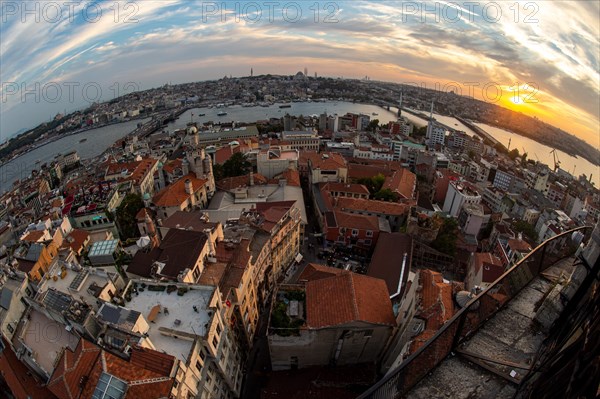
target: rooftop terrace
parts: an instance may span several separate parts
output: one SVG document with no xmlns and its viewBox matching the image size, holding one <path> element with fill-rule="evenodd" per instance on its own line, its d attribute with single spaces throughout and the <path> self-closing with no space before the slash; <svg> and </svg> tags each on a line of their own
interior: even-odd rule
<svg viewBox="0 0 600 399">
<path fill-rule="evenodd" d="M 208 307 L 215 290 L 213 286 L 188 286 L 186 291 L 181 287 L 173 292 L 169 292 L 166 285 L 153 285 L 159 287 L 166 287 L 161 291 L 155 291 L 150 289 L 151 284 L 142 289 L 142 283 L 138 281 L 137 293 L 131 294 L 131 301 L 127 302 L 125 307 L 140 312 L 146 320 L 150 327 L 148 334 L 150 340 L 157 350 L 170 354 L 184 361 L 186 360 L 196 336 L 204 336 L 207 332 L 207 325 L 210 321 L 213 313 Z"/>
</svg>

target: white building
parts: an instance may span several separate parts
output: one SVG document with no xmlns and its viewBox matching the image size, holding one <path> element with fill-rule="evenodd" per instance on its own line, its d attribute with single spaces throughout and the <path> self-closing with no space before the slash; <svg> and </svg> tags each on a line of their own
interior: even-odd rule
<svg viewBox="0 0 600 399">
<path fill-rule="evenodd" d="M 454 217 L 458 217 L 458 216 L 464 204 L 477 204 L 481 203 L 481 197 L 474 186 L 467 182 L 458 182 L 454 181 L 449 184 L 443 208 L 443 212 L 447 213 Z"/>
</svg>

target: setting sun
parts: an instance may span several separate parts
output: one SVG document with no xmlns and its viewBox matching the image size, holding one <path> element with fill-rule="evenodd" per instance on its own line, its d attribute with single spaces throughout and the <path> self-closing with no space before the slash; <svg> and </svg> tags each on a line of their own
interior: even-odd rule
<svg viewBox="0 0 600 399">
<path fill-rule="evenodd" d="M 514 95 L 514 96 L 510 98 L 510 100 L 513 104 L 517 105 L 521 105 L 525 103 L 522 97 L 517 95 Z"/>
</svg>

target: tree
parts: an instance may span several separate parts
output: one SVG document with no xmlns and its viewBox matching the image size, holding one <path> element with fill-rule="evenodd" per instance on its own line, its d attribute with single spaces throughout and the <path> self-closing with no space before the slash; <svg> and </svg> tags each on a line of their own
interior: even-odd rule
<svg viewBox="0 0 600 399">
<path fill-rule="evenodd" d="M 369 190 L 369 191 L 372 195 L 380 191 L 385 181 L 385 177 L 383 174 L 379 174 L 368 178 L 364 178 L 358 179 L 358 183 L 361 184 L 365 185 Z"/>
<path fill-rule="evenodd" d="M 369 122 L 367 129 L 368 130 L 375 132 L 375 131 L 379 125 L 379 121 L 378 119 L 374 119 Z"/>
<path fill-rule="evenodd" d="M 458 230 L 458 224 L 455 218 L 446 218 L 443 223 L 439 230 L 436 239 L 432 243 L 432 247 L 437 250 L 450 256 L 454 256 L 456 251 L 456 242 Z"/>
<path fill-rule="evenodd" d="M 128 194 L 117 209 L 116 212 L 117 223 L 121 234 L 121 240 L 125 240 L 139 236 L 138 235 L 136 215 L 144 206 L 141 196 L 134 194 Z"/>
<path fill-rule="evenodd" d="M 511 160 L 515 160 L 515 158 L 519 157 L 519 150 L 515 148 L 509 152 L 508 155 Z"/>
<path fill-rule="evenodd" d="M 234 177 L 244 175 L 251 171 L 251 164 L 247 160 L 244 154 L 239 152 L 232 155 L 223 165 L 223 177 Z"/>
<path fill-rule="evenodd" d="M 537 242 L 538 236 L 538 234 L 534 226 L 523 220 L 519 220 L 515 222 L 514 221 L 513 228 L 518 232 L 520 232 L 524 234 L 524 235 Z"/>
<path fill-rule="evenodd" d="M 223 177 L 224 172 L 223 169 L 223 165 L 217 163 L 213 165 L 213 174 L 215 181 L 221 180 Z"/>
<path fill-rule="evenodd" d="M 384 201 L 390 201 L 397 202 L 399 198 L 398 194 L 394 192 L 391 189 L 387 188 L 386 189 L 382 189 L 375 193 L 373 197 L 374 199 Z"/>
<path fill-rule="evenodd" d="M 427 126 L 424 126 L 413 130 L 413 136 L 418 137 L 422 137 L 426 136 L 427 128 Z"/>
</svg>

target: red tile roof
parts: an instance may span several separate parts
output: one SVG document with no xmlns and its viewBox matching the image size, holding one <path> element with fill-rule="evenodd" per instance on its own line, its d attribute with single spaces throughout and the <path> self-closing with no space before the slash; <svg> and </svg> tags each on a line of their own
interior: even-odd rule
<svg viewBox="0 0 600 399">
<path fill-rule="evenodd" d="M 90 235 L 87 231 L 78 229 L 74 229 L 63 241 L 63 243 L 60 249 L 66 249 L 69 247 L 75 252 L 79 254 L 85 243 L 89 239 Z"/>
<path fill-rule="evenodd" d="M 179 206 L 190 198 L 190 194 L 186 194 L 185 181 L 189 179 L 191 182 L 194 193 L 198 192 L 208 181 L 204 179 L 199 179 L 193 174 L 191 173 L 182 177 L 156 194 L 153 198 L 153 202 L 156 206 L 163 207 L 170 207 Z"/>
<path fill-rule="evenodd" d="M 501 260 L 497 257 L 489 253 L 474 253 L 474 262 L 475 272 L 478 273 L 483 267 L 482 277 L 482 281 L 487 283 L 491 283 L 501 276 L 504 272 L 504 267 Z"/>
<path fill-rule="evenodd" d="M 32 230 L 25 236 L 20 241 L 37 242 L 43 237 L 46 232 L 46 230 Z"/>
<path fill-rule="evenodd" d="M 361 194 L 369 196 L 370 193 L 367 187 L 361 184 L 350 184 L 334 182 L 329 182 L 325 183 L 320 183 L 320 189 L 325 190 L 331 192 L 339 192 L 357 194 Z"/>
<path fill-rule="evenodd" d="M 343 269 L 335 268 L 313 263 L 309 263 L 304 269 L 298 278 L 298 282 L 305 282 L 312 281 L 337 275 L 341 274 L 345 271 Z"/>
<path fill-rule="evenodd" d="M 181 171 L 182 165 L 182 159 L 179 158 L 174 160 L 170 161 L 163 165 L 163 171 L 167 173 L 172 174 L 174 173 L 176 169 L 180 169 Z"/>
<path fill-rule="evenodd" d="M 524 252 L 527 253 L 531 251 L 532 249 L 529 243 L 521 239 L 509 239 L 508 242 L 508 246 L 514 251 Z"/>
<path fill-rule="evenodd" d="M 306 284 L 306 307 L 307 325 L 311 328 L 321 328 L 359 321 L 376 324 L 394 326 L 395 320 L 385 281 L 349 272 L 345 272 L 335 276 L 311 281 Z"/>
<path fill-rule="evenodd" d="M 388 215 L 407 215 L 410 209 L 411 203 L 399 203 L 383 201 L 363 199 L 359 198 L 350 198 L 338 197 L 336 209 L 337 208 L 341 210 L 355 210 L 365 212 L 369 212 Z"/>
<path fill-rule="evenodd" d="M 379 221 L 377 216 L 372 216 L 356 214 L 349 213 L 335 210 L 337 211 L 334 211 L 337 227 L 343 227 L 349 229 L 369 230 L 374 231 L 379 231 Z"/>
<path fill-rule="evenodd" d="M 256 210 L 263 218 L 261 226 L 262 229 L 270 233 L 275 226 L 290 210 L 294 205 L 296 201 L 276 201 L 278 202 L 258 203 L 256 205 Z"/>
<path fill-rule="evenodd" d="M 347 166 L 346 160 L 340 154 L 336 153 L 326 153 L 306 152 L 305 156 L 308 162 L 312 169 L 331 170 L 336 170 L 340 168 L 346 168 Z"/>
<path fill-rule="evenodd" d="M 413 198 L 416 185 L 416 175 L 407 169 L 401 169 L 396 171 L 390 176 L 386 178 L 382 188 L 385 189 L 389 189 L 394 192 L 400 195 L 405 199 L 409 199 Z"/>
<path fill-rule="evenodd" d="M 136 398 L 153 399 L 168 397 L 174 381 L 170 376 L 175 360 L 173 356 L 146 349 L 137 348 L 133 349 L 130 361 L 125 360 L 101 349 L 101 348 L 82 338 L 74 352 L 66 348 L 48 384 L 50 390 L 61 399 L 71 399 L 76 398 L 91 399 L 102 372 L 107 373 L 129 384 L 124 398 Z"/>
<path fill-rule="evenodd" d="M 222 179 L 216 182 L 217 187 L 222 190 L 229 191 L 241 187 L 250 186 L 250 174 L 247 175 L 239 176 Z M 257 173 L 253 173 L 254 183 L 255 185 L 259 185 L 266 184 L 269 180 L 261 174 Z"/>
</svg>

